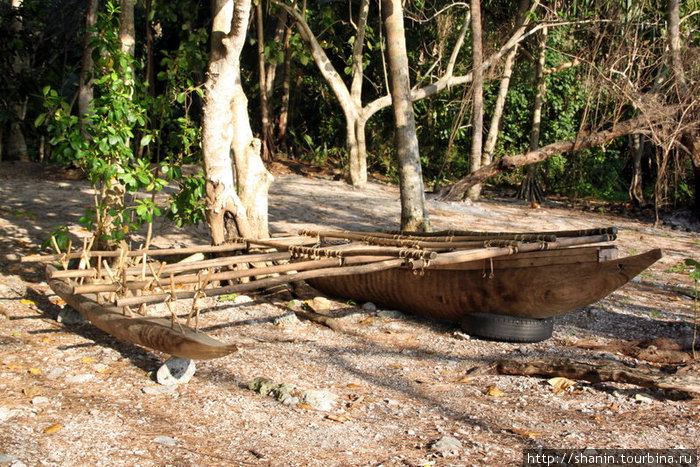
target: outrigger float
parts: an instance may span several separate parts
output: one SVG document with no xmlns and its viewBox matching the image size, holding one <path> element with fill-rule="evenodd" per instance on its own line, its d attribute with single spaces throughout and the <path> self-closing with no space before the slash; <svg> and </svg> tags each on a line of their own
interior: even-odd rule
<svg viewBox="0 0 700 467">
<path fill-rule="evenodd" d="M 210 359 L 224 356 L 236 350 L 235 344 L 225 344 L 198 330 L 199 301 L 204 297 L 255 291 L 286 283 L 303 280 L 327 295 L 365 301 L 429 317 L 459 321 L 475 314 L 485 314 L 532 320 L 543 320 L 594 303 L 620 287 L 662 257 L 661 250 L 655 249 L 639 255 L 618 259 L 617 248 L 609 243 L 617 239 L 615 228 L 527 233 L 452 231 L 428 233 L 399 232 L 379 233 L 340 231 L 302 231 L 296 236 L 278 236 L 267 239 L 235 238 L 230 244 L 192 248 L 92 251 L 86 244 L 82 251 L 23 257 L 22 261 L 46 262 L 48 282 L 53 291 L 97 327 L 121 340 L 188 359 Z M 173 306 L 177 300 L 192 299 L 191 312 L 185 324 L 178 322 Z M 146 317 L 146 306 L 165 302 L 172 315 L 172 319 Z M 196 253 L 212 256 L 206 259 L 166 262 Z"/>
</svg>

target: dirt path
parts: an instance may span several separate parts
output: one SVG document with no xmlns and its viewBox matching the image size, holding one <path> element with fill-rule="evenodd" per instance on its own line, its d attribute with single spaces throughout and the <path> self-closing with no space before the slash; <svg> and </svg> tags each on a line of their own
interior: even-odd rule
<svg viewBox="0 0 700 467">
<path fill-rule="evenodd" d="M 666 256 L 639 278 L 595 305 L 557 317 L 553 339 L 534 344 L 512 344 L 470 339 L 449 323 L 416 318 L 332 300 L 332 312 L 350 332 L 337 332 L 315 324 L 291 320 L 286 301 L 260 296 L 247 303 L 211 302 L 204 314 L 205 331 L 222 341 L 242 344 L 239 352 L 218 360 L 198 362 L 196 375 L 189 383 L 175 387 L 157 386 L 151 376 L 166 356 L 121 343 L 88 324 L 58 323 L 59 309 L 37 266 L 17 263 L 18 256 L 34 251 L 54 225 L 75 224 L 92 198 L 86 182 L 61 179 L 35 165 L 0 163 L 0 465 L 319 465 L 521 465 L 524 448 L 700 448 L 700 419 L 697 399 L 616 383 L 581 384 L 574 390 L 555 392 L 544 378 L 470 374 L 503 357 L 568 357 L 639 365 L 647 362 L 627 351 L 635 342 L 660 338 L 673 342 L 687 341 L 692 336 L 692 300 L 672 288 L 691 284 L 681 264 L 685 257 L 700 259 L 700 233 L 658 228 L 636 220 L 588 211 L 574 211 L 551 204 L 536 210 L 512 201 L 494 200 L 471 204 L 430 202 L 431 219 L 436 229 L 533 230 L 581 228 L 616 225 L 621 229 L 617 243 L 623 255 L 663 247 Z M 271 190 L 271 228 L 280 233 L 321 226 L 365 230 L 397 227 L 399 208 L 397 189 L 373 182 L 362 192 L 332 180 L 279 174 Z M 247 388 L 257 376 L 335 395 L 332 411 L 315 410 L 306 404 L 287 405 Z M 156 226 L 156 245 L 164 247 L 207 243 L 205 229 L 180 230 L 165 221 Z M 460 442 L 449 448 L 435 449 L 433 443 L 450 436 Z M 698 375 L 697 363 L 673 364 L 669 366 Z"/>
</svg>

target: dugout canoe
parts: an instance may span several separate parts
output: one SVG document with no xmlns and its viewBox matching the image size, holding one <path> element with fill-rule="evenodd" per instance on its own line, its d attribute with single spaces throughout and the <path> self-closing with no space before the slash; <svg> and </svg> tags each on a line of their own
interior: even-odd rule
<svg viewBox="0 0 700 467">
<path fill-rule="evenodd" d="M 467 314 L 475 312 L 506 315 L 534 319 L 548 318 L 595 303 L 622 286 L 662 257 L 662 250 L 656 249 L 637 255 L 618 259 L 616 246 L 593 246 L 537 251 L 462 263 L 427 267 L 420 271 L 404 267 L 370 273 L 332 277 L 318 277 L 307 280 L 312 286 L 327 295 L 371 302 L 386 307 L 435 318 L 459 321 Z"/>
<path fill-rule="evenodd" d="M 123 307 L 112 306 L 98 303 L 94 294 L 73 294 L 73 287 L 68 279 L 50 278 L 48 282 L 53 291 L 70 306 L 77 311 L 96 327 L 122 341 L 160 351 L 170 355 L 184 358 L 202 360 L 217 358 L 225 356 L 237 350 L 237 346 L 223 343 L 202 332 L 198 332 L 191 328 L 180 324 L 173 325 L 170 319 L 150 317 L 133 317 L 125 315 Z M 47 276 L 51 277 L 51 272 L 56 270 L 53 266 L 47 265 Z"/>
</svg>

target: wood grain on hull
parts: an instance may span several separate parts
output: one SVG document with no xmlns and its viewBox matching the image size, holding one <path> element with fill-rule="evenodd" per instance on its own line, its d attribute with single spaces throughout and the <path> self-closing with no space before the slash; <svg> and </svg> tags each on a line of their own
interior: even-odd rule
<svg viewBox="0 0 700 467">
<path fill-rule="evenodd" d="M 418 274 L 407 268 L 399 268 L 368 274 L 309 279 L 312 286 L 329 295 L 373 302 L 380 305 L 435 318 L 458 320 L 468 313 L 475 312 L 495 313 L 528 318 L 547 318 L 594 303 L 620 287 L 660 258 L 661 250 L 656 249 L 643 254 L 619 259 L 607 259 L 611 249 L 603 247 L 587 247 L 520 254 L 491 261 L 485 260 L 425 270 Z"/>
</svg>

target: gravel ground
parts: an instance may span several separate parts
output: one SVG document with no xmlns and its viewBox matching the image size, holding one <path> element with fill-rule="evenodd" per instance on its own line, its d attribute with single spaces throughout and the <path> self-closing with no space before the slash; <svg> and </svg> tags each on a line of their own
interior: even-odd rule
<svg viewBox="0 0 700 467">
<path fill-rule="evenodd" d="M 619 252 L 625 255 L 663 247 L 665 256 L 637 279 L 594 305 L 556 318 L 553 338 L 533 345 L 492 342 L 468 337 L 452 324 L 331 299 L 331 313 L 342 325 L 341 331 L 294 319 L 287 296 L 251 296 L 252 300 L 235 303 L 209 299 L 203 312 L 203 329 L 221 341 L 240 344 L 240 350 L 222 359 L 198 362 L 195 376 L 186 384 L 159 386 L 153 375 L 168 356 L 119 342 L 86 323 L 58 322 L 62 304 L 43 281 L 43 271 L 35 264 L 18 263 L 19 256 L 36 252 L 47 233 L 58 224 L 75 224 L 93 198 L 85 181 L 65 179 L 37 165 L 4 162 L 0 164 L 0 465 L 112 465 L 290 465 L 326 466 L 371 465 L 521 465 L 525 448 L 700 448 L 698 399 L 676 393 L 611 382 L 593 384 L 581 381 L 572 389 L 557 391 L 545 378 L 495 375 L 477 371 L 502 358 L 569 357 L 594 362 L 623 362 L 632 366 L 646 364 L 698 376 L 698 365 L 687 352 L 642 354 L 640 340 L 682 344 L 692 339 L 693 299 L 675 289 L 692 287 L 682 259 L 700 259 L 700 236 L 695 225 L 654 228 L 650 223 L 607 212 L 599 206 L 573 209 L 551 201 L 538 210 L 512 200 L 492 199 L 473 204 L 430 202 L 431 221 L 436 229 L 537 230 L 619 226 Z M 399 218 L 398 189 L 376 182 L 361 191 L 322 177 L 280 172 L 270 192 L 271 229 L 279 233 L 324 226 L 363 230 L 396 228 Z M 329 397 L 330 410 L 318 410 L 308 403 L 287 404 L 249 389 L 249 383 L 259 377 L 295 386 L 295 393 L 315 389 Z M 168 247 L 207 243 L 205 229 L 179 230 L 166 221 L 155 226 L 157 246 Z M 86 234 L 73 226 L 76 236 Z"/>
</svg>

